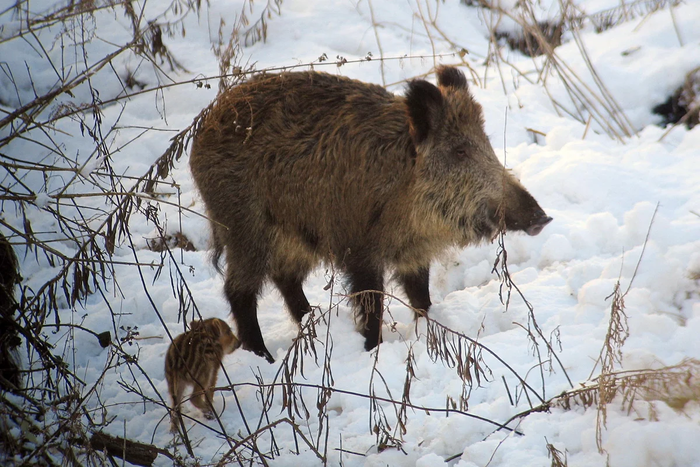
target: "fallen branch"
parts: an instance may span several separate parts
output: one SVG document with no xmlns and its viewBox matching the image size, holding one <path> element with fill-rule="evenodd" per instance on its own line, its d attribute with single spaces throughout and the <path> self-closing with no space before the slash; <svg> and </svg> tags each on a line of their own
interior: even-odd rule
<svg viewBox="0 0 700 467">
<path fill-rule="evenodd" d="M 174 456 L 165 450 L 152 445 L 132 441 L 124 438 L 112 436 L 101 432 L 97 432 L 92 435 L 90 439 L 90 446 L 95 450 L 104 452 L 111 457 L 117 457 L 132 464 L 141 466 L 150 467 L 160 453 L 172 460 Z"/>
</svg>

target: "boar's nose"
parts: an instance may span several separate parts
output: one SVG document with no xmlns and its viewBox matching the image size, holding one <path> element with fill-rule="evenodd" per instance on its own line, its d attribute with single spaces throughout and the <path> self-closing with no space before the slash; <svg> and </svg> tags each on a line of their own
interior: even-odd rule
<svg viewBox="0 0 700 467">
<path fill-rule="evenodd" d="M 551 222 L 553 219 L 545 214 L 546 213 L 542 212 L 525 230 L 527 234 L 531 236 L 535 236 L 539 234 L 547 224 Z"/>
</svg>

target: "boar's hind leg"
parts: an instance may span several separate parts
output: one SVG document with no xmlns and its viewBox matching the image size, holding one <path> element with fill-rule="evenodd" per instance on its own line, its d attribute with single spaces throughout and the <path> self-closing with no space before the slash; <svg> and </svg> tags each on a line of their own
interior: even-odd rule
<svg viewBox="0 0 700 467">
<path fill-rule="evenodd" d="M 273 363 L 274 359 L 265 345 L 257 317 L 257 297 L 262 286 L 266 272 L 263 266 L 267 263 L 265 254 L 257 255 L 249 250 L 246 255 L 241 251 L 234 252 L 227 248 L 227 268 L 224 288 L 225 294 L 230 304 L 232 314 L 237 326 L 238 337 L 244 349 L 249 350 Z M 244 261 L 248 256 L 251 261 Z"/>
<path fill-rule="evenodd" d="M 237 326 L 238 335 L 242 343 L 242 347 L 255 353 L 255 354 L 264 358 L 270 363 L 274 363 L 274 359 L 266 347 L 261 332 L 257 317 L 257 290 L 238 290 L 230 285 L 227 280 L 226 289 L 226 295 L 231 305 L 232 313 L 236 322 Z"/>
<path fill-rule="evenodd" d="M 172 399 L 172 406 L 170 430 L 174 433 L 177 432 L 178 427 L 181 423 L 181 408 L 185 386 L 184 382 L 180 380 L 179 375 L 174 375 L 167 379 L 169 391 Z"/>
<path fill-rule="evenodd" d="M 420 267 L 417 271 L 408 273 L 401 273 L 397 274 L 397 279 L 402 286 L 409 300 L 410 305 L 414 308 L 414 318 L 417 319 L 422 315 L 417 310 L 421 310 L 426 313 L 431 305 L 429 290 L 429 267 Z"/>
<path fill-rule="evenodd" d="M 237 326 L 238 336 L 244 349 L 249 350 L 264 358 L 270 363 L 274 363 L 274 359 L 266 347 L 261 332 L 257 317 L 257 298 L 258 290 L 239 290 L 227 280 L 225 287 L 226 296 L 230 303 L 233 316 Z"/>
<path fill-rule="evenodd" d="M 383 306 L 383 271 L 362 266 L 360 267 L 349 267 L 348 271 L 351 287 L 352 294 L 355 295 L 354 299 L 355 305 L 359 307 L 358 314 L 360 327 L 360 331 L 365 338 L 365 350 L 370 350 L 376 347 L 381 341 L 381 329 Z M 378 292 L 365 292 L 370 290 Z"/>
<path fill-rule="evenodd" d="M 304 315 L 312 310 L 302 288 L 303 279 L 294 276 L 280 275 L 273 277 L 273 281 L 280 291 L 291 314 L 296 323 L 300 323 Z"/>
</svg>

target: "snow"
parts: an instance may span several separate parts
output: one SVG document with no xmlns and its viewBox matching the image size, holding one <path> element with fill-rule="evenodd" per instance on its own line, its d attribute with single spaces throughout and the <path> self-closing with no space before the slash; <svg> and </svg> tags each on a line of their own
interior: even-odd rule
<svg viewBox="0 0 700 467">
<path fill-rule="evenodd" d="M 594 68 L 628 119 L 635 134 L 620 140 L 555 108 L 542 85 L 513 75 L 503 63 L 504 80 L 492 66 L 485 80 L 484 59 L 490 54 L 485 11 L 456 2 L 286 0 L 268 21 L 267 40 L 243 49 L 244 61 L 260 68 L 310 63 L 323 54 L 361 60 L 370 51 L 375 60 L 338 67 L 315 65 L 315 69 L 381 84 L 400 94 L 406 79 L 428 74 L 435 63 L 460 63 L 449 43 L 432 27 L 428 36 L 418 14 L 432 15 L 443 34 L 470 52 L 464 59 L 481 80 L 469 85 L 484 109 L 486 128 L 495 150 L 554 220 L 537 238 L 508 234 L 505 239 L 512 278 L 531 305 L 545 339 L 552 337 L 558 357 L 575 386 L 599 374 L 598 358 L 609 324 L 612 292 L 619 280 L 624 296 L 630 334 L 622 349 L 622 370 L 673 366 L 688 358 L 700 359 L 700 128 L 659 129 L 651 109 L 682 83 L 686 73 L 700 64 L 700 4 L 690 2 L 641 16 L 599 34 L 587 26 L 579 33 Z M 392 298 L 379 356 L 365 352 L 340 280 L 325 268 L 316 269 L 304 286 L 310 303 L 330 312 L 316 325 L 318 364 L 308 354 L 296 383 L 324 385 L 324 350 L 330 352 L 334 392 L 328 403 L 328 461 L 329 465 L 422 466 L 450 465 L 464 467 L 492 465 L 549 466 L 547 442 L 566 454 L 570 466 L 603 466 L 608 460 L 596 447 L 596 409 L 579 406 L 532 414 L 508 425 L 521 434 L 504 431 L 469 414 L 502 423 L 531 407 L 517 388 L 516 371 L 547 400 L 570 388 L 559 365 L 544 363 L 543 378 L 525 329 L 529 322 L 527 306 L 514 291 L 507 311 L 499 297 L 500 280 L 492 271 L 498 245 L 488 244 L 448 252 L 431 270 L 432 319 L 485 345 L 514 370 L 484 352 L 488 379 L 470 389 L 468 409 L 444 413 L 450 399 L 458 401 L 464 385 L 454 369 L 427 354 L 425 321 L 413 323 L 411 310 Z M 98 332 L 110 330 L 121 339 L 129 326 L 145 337 L 122 347 L 138 358 L 139 368 L 114 364 L 112 349 L 102 349 L 92 335 L 75 331 L 75 349 L 66 360 L 94 392 L 88 399 L 89 408 L 104 404 L 112 421 L 105 431 L 186 453 L 168 431 L 167 410 L 156 401 L 168 401 L 162 361 L 170 341 L 159 315 L 172 336 L 183 331 L 178 298 L 171 291 L 170 271 L 116 264 L 108 300 L 113 313 L 114 327 L 102 297 L 90 297 L 84 309 L 70 310 L 61 294 L 61 319 Z M 700 405 L 693 399 L 679 411 L 660 401 L 635 403 L 635 413 L 627 413 L 617 398 L 608 408 L 602 439 L 611 466 L 700 466 Z M 247 435 L 235 397 L 252 428 L 288 416 L 279 388 L 265 420 L 257 380 L 272 383 L 298 332 L 274 287 L 266 286 L 259 301 L 259 318 L 266 344 L 278 362 L 273 365 L 242 349 L 225 358 L 223 366 L 237 389 L 218 391 L 215 405 L 227 434 L 239 438 Z M 214 80 L 210 90 L 189 84 L 168 88 L 159 98 L 148 93 L 104 109 L 104 121 L 169 130 L 149 132 L 127 145 L 140 130 L 125 128 L 114 136 L 114 148 L 122 146 L 113 161 L 115 172 L 139 175 L 170 145 L 169 138 L 184 128 L 217 94 Z M 205 218 L 184 212 L 181 227 L 176 206 L 160 205 L 169 233 L 182 231 L 198 250 L 182 253 L 181 267 L 201 315 L 230 320 L 221 278 L 207 260 L 209 235 Z M 231 25 L 244 2 L 215 0 L 200 18 L 187 18 L 187 37 L 165 38 L 174 55 L 190 72 L 170 73 L 177 80 L 218 75 L 218 65 L 210 47 L 220 17 Z M 402 399 L 409 351 L 415 360 L 410 403 L 433 410 L 408 409 L 402 449 L 379 449 L 377 438 L 371 431 L 370 390 L 384 398 Z M 217 461 L 230 447 L 214 430 L 223 429 L 188 405 L 186 424 L 197 456 L 206 464 Z M 274 430 L 278 452 L 270 466 L 319 465 L 317 457 L 284 423 Z M 127 18 L 104 12 L 95 15 L 99 39 L 90 45 L 90 57 L 100 57 L 128 33 Z M 80 153 L 85 177 L 99 169 L 100 162 L 74 127 L 64 122 L 53 135 L 71 153 Z M 18 70 L 30 67 L 39 92 L 55 86 L 56 76 L 35 52 L 2 57 Z M 178 162 L 171 178 L 181 187 L 180 204 L 201 214 L 205 210 L 194 188 L 185 157 Z M 130 224 L 140 264 L 159 264 L 162 256 L 145 248 L 145 239 L 156 235 L 152 225 L 135 215 Z M 56 231 L 53 219 L 43 212 L 64 182 L 56 179 L 28 213 L 35 231 Z M 37 288 L 57 272 L 44 261 L 18 250 L 26 283 Z M 596 88 L 574 41 L 566 37 L 556 53 L 589 88 Z M 319 428 L 314 387 L 300 389 L 310 413 L 309 420 L 296 416 L 302 434 L 315 441 Z M 17 94 L 6 78 L 0 78 L 0 101 L 11 109 L 31 99 L 34 91 L 25 81 Z M 547 92 L 573 114 L 575 110 L 560 79 L 550 75 Z M 104 101 L 123 92 L 113 74 L 93 79 Z M 577 1 L 588 14 L 619 5 L 611 0 Z M 504 50 L 507 58 L 521 70 L 533 70 L 533 59 Z M 558 2 L 544 3 L 535 11 L 539 18 L 558 16 Z M 136 76 L 151 85 L 164 78 L 143 65 Z M 117 246 L 115 259 L 128 263 L 135 256 L 126 243 Z M 444 54 L 442 58 L 406 58 L 381 62 L 376 33 L 385 57 Z M 139 65 L 120 55 L 113 65 L 120 74 Z M 380 401 L 393 434 L 397 425 L 394 407 Z M 9 149 L 19 159 L 33 146 L 18 140 Z M 67 334 L 60 332 L 46 336 L 62 350 Z M 390 281 L 386 290 L 403 300 L 401 290 Z M 270 437 L 265 433 L 258 441 L 261 450 L 269 449 Z M 7 38 L 18 26 L 13 22 L 0 31 Z M 6 208 L 1 216 L 11 220 L 20 213 Z M 148 6 L 154 12 L 169 2 L 155 1 Z M 258 2 L 249 17 L 256 18 L 265 2 Z M 128 387 L 135 388 L 153 400 L 145 402 Z M 69 252 L 74 245 L 56 243 L 57 250 Z M 43 180 L 26 178 L 28 184 L 39 187 Z M 218 385 L 229 385 L 222 370 Z M 177 196 L 166 194 L 163 198 L 177 204 Z M 157 466 L 172 462 L 159 455 Z M 143 292 L 141 273 L 150 298 Z"/>
</svg>

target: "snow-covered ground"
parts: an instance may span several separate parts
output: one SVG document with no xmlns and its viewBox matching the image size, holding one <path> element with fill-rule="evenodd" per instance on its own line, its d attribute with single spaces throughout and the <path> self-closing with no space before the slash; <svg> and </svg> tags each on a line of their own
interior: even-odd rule
<svg viewBox="0 0 700 467">
<path fill-rule="evenodd" d="M 532 59 L 503 48 L 503 62 L 486 70 L 492 13 L 454 1 L 338 1 L 286 0 L 267 22 L 267 41 L 244 48 L 242 63 L 255 63 L 256 68 L 312 63 L 322 55 L 358 60 L 371 53 L 374 60 L 315 68 L 383 85 L 400 94 L 407 78 L 428 76 L 435 63 L 456 64 L 473 70 L 472 92 L 483 107 L 487 132 L 496 151 L 554 220 L 537 238 L 510 234 L 505 237 L 510 275 L 530 303 L 545 338 L 558 334 L 553 347 L 575 387 L 600 373 L 597 360 L 609 327 L 612 291 L 620 280 L 629 328 L 618 370 L 659 369 L 700 355 L 700 128 L 675 127 L 667 135 L 650 109 L 666 99 L 700 63 L 700 3 L 692 1 L 637 16 L 599 34 L 586 22 L 578 35 L 598 76 L 627 118 L 630 137 L 613 138 L 593 119 L 588 126 L 570 115 L 578 112 L 560 78 L 554 75 L 539 83 Z M 316 327 L 318 363 L 308 354 L 295 381 L 313 386 L 327 384 L 323 352 L 329 348 L 333 392 L 327 405 L 327 435 L 319 426 L 316 388 L 299 389 L 310 415 L 294 417 L 301 433 L 327 452 L 329 465 L 442 465 L 446 458 L 459 467 L 495 465 L 549 466 L 547 443 L 567 454 L 569 465 L 626 467 L 700 465 L 700 406 L 696 399 L 674 409 L 662 401 L 637 401 L 629 414 L 619 397 L 608 406 L 601 453 L 596 444 L 597 410 L 579 405 L 531 414 L 509 425 L 517 434 L 466 414 L 442 410 L 462 394 L 462 381 L 455 370 L 427 353 L 424 321 L 414 327 L 411 311 L 394 298 L 388 304 L 391 315 L 375 365 L 375 354 L 365 352 L 338 280 L 326 291 L 332 272 L 320 267 L 304 285 L 310 303 L 323 309 L 338 304 Z M 499 298 L 500 279 L 492 271 L 498 246 L 490 244 L 449 252 L 431 268 L 432 319 L 472 338 L 494 351 L 514 372 L 487 354 L 483 356 L 492 373 L 469 393 L 468 413 L 501 423 L 530 408 L 513 372 L 521 376 L 547 400 L 571 388 L 560 365 L 545 362 L 542 374 L 527 334 L 528 308 L 515 292 L 507 311 Z M 117 329 L 138 327 L 140 339 L 123 348 L 134 354 L 146 375 L 125 364 L 109 370 L 88 401 L 89 408 L 104 405 L 112 421 L 106 432 L 175 450 L 165 408 L 125 389 L 132 386 L 154 400 L 168 400 L 163 364 L 169 341 L 153 307 L 157 308 L 173 335 L 183 331 L 168 271 L 142 268 L 150 297 L 145 296 L 137 267 L 118 264 L 110 300 Z M 210 427 L 240 439 L 248 433 L 236 404 L 236 395 L 251 430 L 288 416 L 279 387 L 265 419 L 257 382 L 273 383 L 297 332 L 276 290 L 268 285 L 259 301 L 259 320 L 267 346 L 278 361 L 274 366 L 242 349 L 224 359 L 224 369 L 237 391 L 218 391 L 216 402 L 222 426 L 187 408 L 197 422 L 185 421 L 196 453 L 203 464 L 214 462 L 231 446 Z M 169 87 L 155 100 L 152 92 L 103 109 L 106 123 L 120 116 L 124 129 L 113 138 L 115 148 L 131 140 L 141 126 L 180 131 L 216 96 L 216 81 L 209 89 L 191 84 Z M 208 262 L 206 219 L 184 212 L 180 229 L 177 207 L 162 204 L 161 213 L 171 234 L 181 230 L 198 251 L 182 253 L 182 267 L 201 315 L 229 319 L 221 278 Z M 187 34 L 165 39 L 172 53 L 190 73 L 172 74 L 178 79 L 218 75 L 218 64 L 210 46 L 221 17 L 231 25 L 243 2 L 214 0 L 198 19 L 193 14 L 186 23 Z M 409 351 L 414 360 L 410 404 L 435 410 L 408 409 L 404 434 L 397 431 L 395 406 L 378 401 L 403 448 L 380 450 L 368 394 L 401 401 Z M 150 131 L 112 156 L 116 172 L 139 175 L 169 146 L 173 131 Z M 91 388 L 111 356 L 90 334 L 77 332 L 69 364 Z M 320 460 L 286 424 L 274 428 L 275 455 L 268 465 L 318 465 Z M 126 36 L 128 19 L 107 11 L 95 15 L 96 33 L 89 57 L 97 57 Z M 62 311 L 61 318 L 98 332 L 114 330 L 104 298 L 94 296 L 83 309 Z M 571 33 L 566 31 L 556 56 L 594 92 L 599 92 Z M 56 78 L 53 70 L 41 70 L 41 53 L 28 50 L 2 59 L 16 66 L 26 60 L 39 90 L 51 88 Z M 184 157 L 171 175 L 181 188 L 180 205 L 204 213 Z M 146 239 L 155 236 L 154 228 L 136 215 L 130 225 L 140 263 L 160 262 L 160 254 L 146 249 Z M 26 282 L 36 287 L 52 275 L 51 267 L 18 249 Z M 34 93 L 30 84 L 21 85 L 19 97 L 7 79 L 0 77 L 3 108 L 11 109 Z M 53 135 L 70 153 L 90 146 L 67 123 Z M 121 92 L 115 77 L 102 73 L 92 82 L 105 100 Z M 30 141 L 10 145 L 13 158 L 41 159 Z M 620 5 L 612 0 L 575 1 L 580 10 L 591 13 Z M 34 231 L 53 229 L 39 208 L 31 212 Z M 136 68 L 136 78 L 154 86 L 152 68 Z M 116 247 L 116 259 L 135 260 L 127 244 Z M 113 66 L 119 74 L 139 65 L 120 58 Z M 534 11 L 541 18 L 557 17 L 559 6 Z M 272 440 L 267 432 L 257 441 L 261 451 L 269 452 Z M 67 335 L 58 333 L 49 338 L 63 347 Z M 390 282 L 387 290 L 402 298 L 401 291 Z M 434 26 L 425 26 L 420 16 L 434 18 Z M 19 213 L 6 209 L 2 215 L 9 219 Z M 159 455 L 158 466 L 172 463 Z M 256 19 L 263 1 L 249 17 Z M 154 12 L 166 2 L 151 3 Z M 462 62 L 458 49 L 467 49 Z M 229 385 L 221 374 L 219 385 Z"/>
</svg>

